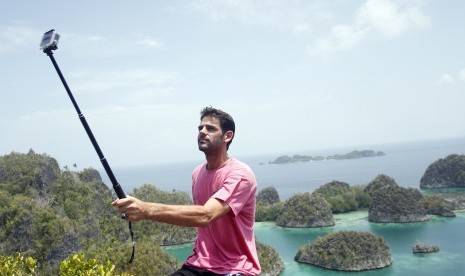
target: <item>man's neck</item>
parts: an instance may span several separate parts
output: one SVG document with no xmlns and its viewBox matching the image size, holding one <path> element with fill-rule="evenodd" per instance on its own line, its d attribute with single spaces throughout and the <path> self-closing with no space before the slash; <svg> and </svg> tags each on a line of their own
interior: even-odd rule
<svg viewBox="0 0 465 276">
<path fill-rule="evenodd" d="M 217 155 L 208 155 L 206 154 L 207 165 L 207 169 L 209 170 L 213 170 L 218 168 L 222 166 L 228 159 L 229 161 L 229 157 L 226 151 L 225 153 L 224 153 Z"/>
</svg>

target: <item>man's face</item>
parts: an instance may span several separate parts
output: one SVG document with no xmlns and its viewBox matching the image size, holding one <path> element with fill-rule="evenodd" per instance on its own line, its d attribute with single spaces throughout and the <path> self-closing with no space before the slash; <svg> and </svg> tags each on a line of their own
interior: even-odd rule
<svg viewBox="0 0 465 276">
<path fill-rule="evenodd" d="M 221 129 L 220 122 L 218 118 L 209 116 L 205 116 L 201 121 L 198 127 L 198 144 L 199 150 L 205 153 L 214 153 L 220 151 L 222 147 L 226 147 L 225 135 L 223 133 Z"/>
</svg>

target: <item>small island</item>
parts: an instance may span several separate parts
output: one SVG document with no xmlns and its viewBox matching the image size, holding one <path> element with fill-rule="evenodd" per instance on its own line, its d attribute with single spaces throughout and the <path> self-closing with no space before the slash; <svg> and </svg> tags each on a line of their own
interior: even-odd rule
<svg viewBox="0 0 465 276">
<path fill-rule="evenodd" d="M 278 226 L 293 228 L 303 228 L 320 227 L 331 226 L 335 224 L 330 205 L 320 194 L 314 194 L 310 195 L 307 191 L 307 193 L 297 194 L 287 200 L 277 217 L 276 222 Z"/>
<path fill-rule="evenodd" d="M 401 187 L 396 184 L 395 180 L 385 175 L 379 175 L 371 182 L 366 186 L 365 191 L 371 196 L 371 203 L 369 207 L 368 221 L 372 222 L 387 223 L 399 223 L 420 222 L 429 220 L 425 206 L 420 201 L 424 198 L 418 189 Z"/>
<path fill-rule="evenodd" d="M 444 158 L 442 158 L 429 165 L 425 172 L 420 181 L 420 188 L 440 188 L 461 187 L 465 187 L 465 155 L 451 154 Z"/>
<path fill-rule="evenodd" d="M 282 164 L 302 162 L 316 161 L 335 160 L 355 159 L 360 158 L 374 157 L 378 156 L 382 156 L 386 155 L 384 152 L 371 150 L 363 150 L 361 151 L 355 150 L 345 154 L 337 154 L 325 156 L 319 156 L 297 155 L 290 156 L 284 155 L 278 157 L 273 161 L 269 161 L 268 164 Z"/>
<path fill-rule="evenodd" d="M 320 237 L 312 243 L 305 245 L 299 249 L 294 259 L 296 262 L 306 263 L 332 270 L 349 271 L 360 271 L 378 269 L 389 266 L 393 261 L 389 247 L 383 238 L 368 232 L 345 231 L 341 231 L 337 233 L 329 233 L 322 237 Z"/>
<path fill-rule="evenodd" d="M 438 246 L 423 242 L 419 241 L 415 241 L 417 242 L 412 246 L 413 253 L 432 253 L 440 251 Z"/>
</svg>

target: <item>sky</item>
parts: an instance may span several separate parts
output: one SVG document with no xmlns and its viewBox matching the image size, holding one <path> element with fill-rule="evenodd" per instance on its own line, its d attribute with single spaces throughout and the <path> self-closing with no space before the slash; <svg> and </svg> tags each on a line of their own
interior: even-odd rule
<svg viewBox="0 0 465 276">
<path fill-rule="evenodd" d="M 204 159 L 196 144 L 200 110 L 207 105 L 219 108 L 231 114 L 236 121 L 236 135 L 229 151 L 231 156 L 247 156 L 276 153 L 301 154 L 307 151 L 338 148 L 368 149 L 367 146 L 401 142 L 465 137 L 465 1 L 399 0 L 282 0 L 164 1 L 157 0 L 125 1 L 42 1 L 2 1 L 0 5 L 0 155 L 16 152 L 27 153 L 30 149 L 56 158 L 61 166 L 100 167 L 100 162 L 48 56 L 38 49 L 42 35 L 53 28 L 61 37 L 54 56 L 79 106 L 111 166 L 137 166 Z"/>
</svg>

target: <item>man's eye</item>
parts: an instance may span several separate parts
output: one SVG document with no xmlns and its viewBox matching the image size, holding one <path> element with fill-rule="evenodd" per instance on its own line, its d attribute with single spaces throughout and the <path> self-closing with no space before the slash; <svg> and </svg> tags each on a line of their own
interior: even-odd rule
<svg viewBox="0 0 465 276">
<path fill-rule="evenodd" d="M 199 133 L 201 131 L 203 131 L 201 130 L 205 128 L 207 132 L 208 131 L 209 132 L 213 132 L 217 130 L 218 129 L 214 126 L 206 125 L 204 126 L 199 126 L 198 129 Z"/>
</svg>

